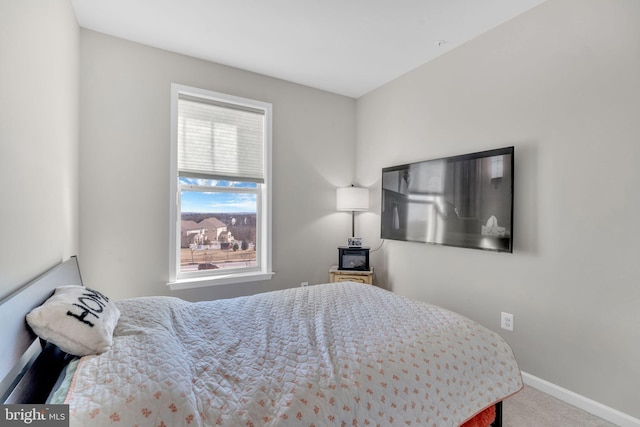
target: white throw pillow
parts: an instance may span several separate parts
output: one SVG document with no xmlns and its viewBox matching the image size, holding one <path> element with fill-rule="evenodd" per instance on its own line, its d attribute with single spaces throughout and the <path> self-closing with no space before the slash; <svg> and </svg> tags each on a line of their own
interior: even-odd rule
<svg viewBox="0 0 640 427">
<path fill-rule="evenodd" d="M 57 288 L 52 296 L 45 303 L 31 311 L 26 318 L 28 324 L 39 337 L 58 346 L 62 350 L 70 354 L 79 356 L 102 353 L 108 350 L 112 344 L 113 332 L 119 318 L 120 313 L 116 305 L 99 292 L 80 286 L 63 286 Z"/>
</svg>

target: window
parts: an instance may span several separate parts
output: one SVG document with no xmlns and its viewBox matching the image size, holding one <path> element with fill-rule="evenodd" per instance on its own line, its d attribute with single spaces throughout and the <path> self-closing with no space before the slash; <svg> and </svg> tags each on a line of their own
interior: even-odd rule
<svg viewBox="0 0 640 427">
<path fill-rule="evenodd" d="M 271 104 L 175 84 L 172 86 L 171 115 L 171 226 L 170 285 L 172 289 L 180 289 L 270 279 L 272 275 L 271 268 L 270 174 L 271 146 Z"/>
</svg>

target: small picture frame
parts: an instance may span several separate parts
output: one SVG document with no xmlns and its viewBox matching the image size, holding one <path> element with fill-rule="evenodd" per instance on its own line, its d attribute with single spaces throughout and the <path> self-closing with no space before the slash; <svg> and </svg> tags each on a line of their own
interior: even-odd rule
<svg viewBox="0 0 640 427">
<path fill-rule="evenodd" d="M 362 245 L 362 238 L 360 237 L 349 237 L 348 240 L 348 246 L 351 247 L 361 247 Z"/>
</svg>

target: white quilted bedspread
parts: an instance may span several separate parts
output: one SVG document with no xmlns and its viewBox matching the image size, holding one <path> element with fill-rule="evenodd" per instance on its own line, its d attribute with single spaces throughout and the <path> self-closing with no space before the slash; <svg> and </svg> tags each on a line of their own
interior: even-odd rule
<svg viewBox="0 0 640 427">
<path fill-rule="evenodd" d="M 72 426 L 283 426 L 458 426 L 481 410 L 519 390 L 522 386 L 520 372 L 510 348 L 497 334 L 464 317 L 438 307 L 406 298 L 372 286 L 353 283 L 335 283 L 279 291 L 235 299 L 193 303 L 169 297 L 153 297 L 124 300 L 117 303 L 122 314 L 115 332 L 113 347 L 106 354 L 81 358 L 68 397 Z"/>
</svg>

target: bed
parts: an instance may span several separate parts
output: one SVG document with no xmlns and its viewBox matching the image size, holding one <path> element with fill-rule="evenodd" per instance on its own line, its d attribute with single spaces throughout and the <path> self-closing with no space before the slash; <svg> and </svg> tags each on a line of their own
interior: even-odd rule
<svg viewBox="0 0 640 427">
<path fill-rule="evenodd" d="M 111 302 L 119 312 L 110 344 L 103 353 L 74 357 L 35 336 L 23 318 L 62 285 L 83 286 L 76 258 L 72 258 L 0 303 L 2 318 L 23 319 L 1 334 L 3 348 L 11 349 L 1 361 L 2 394 L 4 403 L 44 403 L 69 405 L 70 425 L 258 426 L 395 425 L 418 426 L 500 426 L 502 401 L 522 389 L 522 379 L 511 348 L 499 335 L 464 317 L 433 305 L 416 301 L 370 285 L 348 282 L 323 284 L 225 300 L 190 303 L 173 297 L 144 297 Z"/>
</svg>

